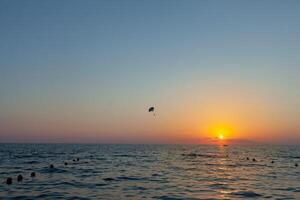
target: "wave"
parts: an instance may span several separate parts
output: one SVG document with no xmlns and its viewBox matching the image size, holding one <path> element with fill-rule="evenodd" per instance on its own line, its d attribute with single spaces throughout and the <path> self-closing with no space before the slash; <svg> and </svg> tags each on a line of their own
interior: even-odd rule
<svg viewBox="0 0 300 200">
<path fill-rule="evenodd" d="M 262 195 L 254 192 L 252 191 L 239 191 L 231 193 L 232 195 L 245 197 L 248 198 L 258 197 L 262 197 Z"/>
<path fill-rule="evenodd" d="M 226 158 L 230 157 L 227 155 L 211 154 L 199 154 L 193 153 L 190 153 L 186 154 L 180 154 L 183 156 L 192 157 L 196 157 L 211 158 Z"/>
<path fill-rule="evenodd" d="M 146 178 L 132 177 L 125 176 L 121 176 L 116 178 L 119 180 L 123 180 L 134 181 L 145 180 Z"/>
</svg>

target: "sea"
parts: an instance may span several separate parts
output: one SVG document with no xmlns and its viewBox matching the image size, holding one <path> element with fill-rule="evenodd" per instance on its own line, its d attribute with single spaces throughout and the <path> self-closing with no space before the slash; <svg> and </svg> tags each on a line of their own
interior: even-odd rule
<svg viewBox="0 0 300 200">
<path fill-rule="evenodd" d="M 300 146 L 248 145 L 156 145 L 142 144 L 138 145 L 112 144 L 0 144 L 0 199 L 109 199 L 159 199 L 164 200 L 193 199 L 300 199 L 300 167 L 296 163 L 300 164 Z M 5 184 L 8 177 L 12 177 L 12 184 Z M 17 182 L 17 176 L 21 174 L 24 180 Z M 35 172 L 35 177 L 31 177 L 31 172 Z M 52 163 L 53 168 L 49 168 Z"/>
</svg>

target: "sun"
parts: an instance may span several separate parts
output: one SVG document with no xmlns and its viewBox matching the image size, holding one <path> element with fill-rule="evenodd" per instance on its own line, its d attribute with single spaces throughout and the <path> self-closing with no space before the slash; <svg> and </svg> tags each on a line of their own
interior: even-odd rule
<svg viewBox="0 0 300 200">
<path fill-rule="evenodd" d="M 224 124 L 213 124 L 209 130 L 209 133 L 211 137 L 216 142 L 225 143 L 223 142 L 228 142 L 228 140 L 232 137 L 233 129 L 230 125 Z"/>
<path fill-rule="evenodd" d="M 221 134 L 217 137 L 221 140 L 225 139 L 224 138 L 223 134 Z"/>
<path fill-rule="evenodd" d="M 226 135 L 227 132 L 228 131 L 223 128 L 218 128 L 217 130 L 216 128 L 216 133 L 217 137 L 221 140 L 223 140 L 225 135 Z"/>
</svg>

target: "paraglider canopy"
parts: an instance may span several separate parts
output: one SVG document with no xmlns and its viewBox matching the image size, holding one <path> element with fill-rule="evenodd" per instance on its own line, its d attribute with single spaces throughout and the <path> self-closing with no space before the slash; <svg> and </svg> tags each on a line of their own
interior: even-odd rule
<svg viewBox="0 0 300 200">
<path fill-rule="evenodd" d="M 149 108 L 148 111 L 149 112 L 153 112 L 153 116 L 155 116 L 155 108 L 153 106 Z"/>
<path fill-rule="evenodd" d="M 148 112 L 154 112 L 154 107 L 150 107 L 148 110 Z"/>
</svg>

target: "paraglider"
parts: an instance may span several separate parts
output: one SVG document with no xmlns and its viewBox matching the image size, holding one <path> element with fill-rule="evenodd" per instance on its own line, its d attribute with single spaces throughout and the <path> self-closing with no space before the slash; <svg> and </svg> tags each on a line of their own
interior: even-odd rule
<svg viewBox="0 0 300 200">
<path fill-rule="evenodd" d="M 154 112 L 154 107 L 150 107 L 148 111 L 150 112 Z"/>
<path fill-rule="evenodd" d="M 155 111 L 154 113 L 155 109 L 154 107 L 150 107 L 148 110 L 148 112 L 153 112 L 154 117 L 155 115 Z"/>
</svg>

